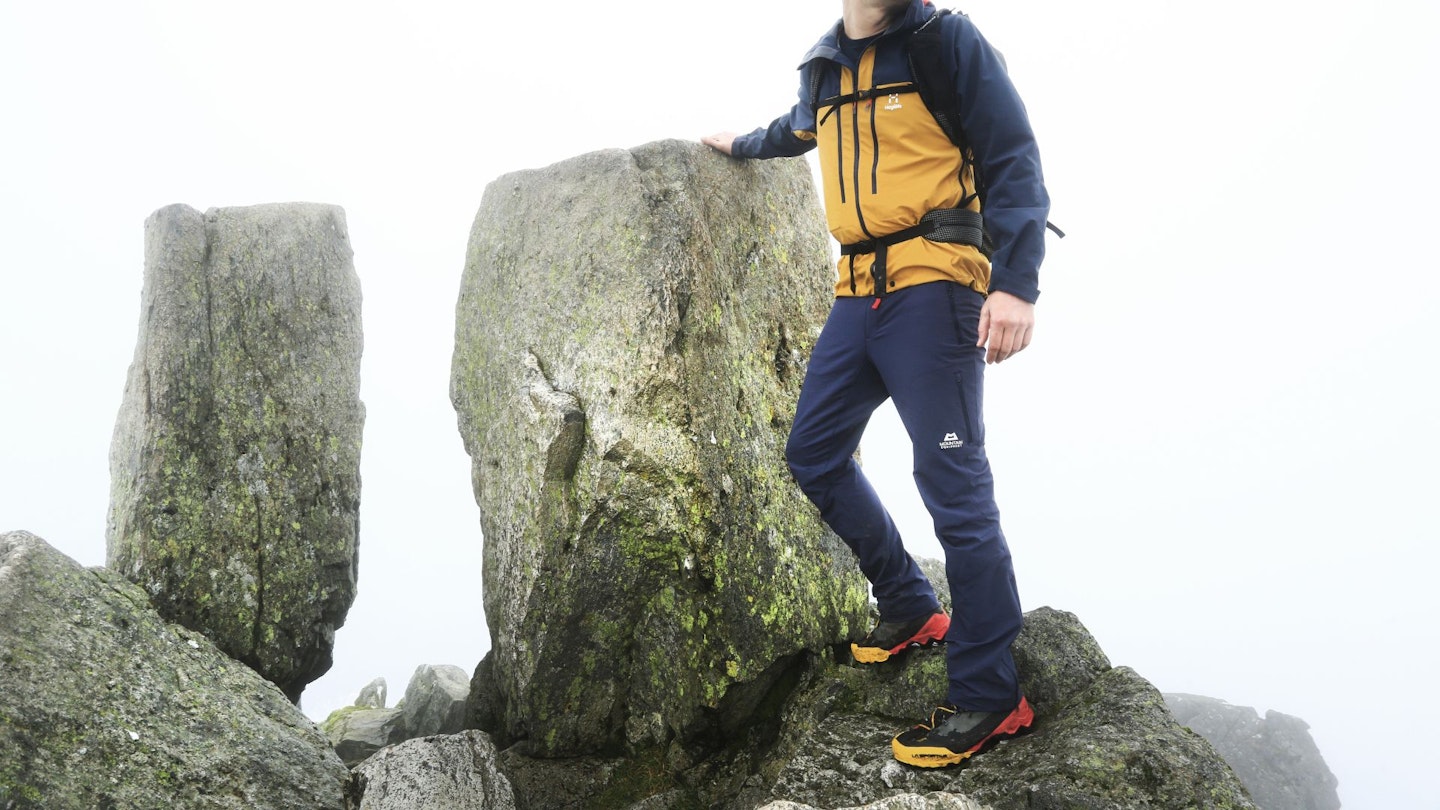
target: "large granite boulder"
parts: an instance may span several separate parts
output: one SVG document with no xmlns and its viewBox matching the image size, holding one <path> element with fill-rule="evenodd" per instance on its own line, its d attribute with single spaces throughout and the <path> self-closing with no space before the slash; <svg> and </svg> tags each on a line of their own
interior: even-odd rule
<svg viewBox="0 0 1440 810">
<path fill-rule="evenodd" d="M 321 723 L 319 728 L 347 767 L 354 767 L 386 747 L 400 743 L 410 738 L 405 729 L 403 708 L 366 707 L 357 704 L 335 710 Z"/>
<path fill-rule="evenodd" d="M 497 768 L 497 751 L 486 734 L 470 729 L 457 735 L 437 735 L 407 741 L 380 752 L 354 769 L 355 793 L 361 798 L 358 810 L 516 810 L 515 799 L 508 780 Z M 552 790 L 563 793 L 567 786 L 554 784 Z"/>
<path fill-rule="evenodd" d="M 407 736 L 412 738 L 459 733 L 464 728 L 465 712 L 471 677 L 462 668 L 451 665 L 422 665 L 416 669 L 407 687 L 403 700 L 404 725 Z"/>
<path fill-rule="evenodd" d="M 307 810 L 347 808 L 348 772 L 318 730 L 274 685 L 222 653 L 205 636 L 161 619 L 142 590 L 107 569 L 82 567 L 28 532 L 0 533 L 0 806 L 8 810 L 63 810 L 184 808 Z"/>
<path fill-rule="evenodd" d="M 355 596 L 362 407 L 358 395 L 362 335 L 359 286 L 342 209 L 324 204 L 280 204 L 199 212 L 183 204 L 162 208 L 146 221 L 145 271 L 140 329 L 111 448 L 112 497 L 108 528 L 108 565 L 144 589 L 164 617 L 204 633 L 229 655 L 253 667 L 294 699 L 331 666 L 334 636 Z"/>
<path fill-rule="evenodd" d="M 808 166 L 803 160 L 739 163 L 692 143 L 665 141 L 637 148 L 590 153 L 540 170 L 505 175 L 488 186 L 472 229 L 457 310 L 451 393 L 471 467 L 484 538 L 484 605 L 491 636 L 490 678 L 496 695 L 475 701 L 493 715 L 498 743 L 520 740 L 536 755 L 611 754 L 707 736 L 741 725 L 802 655 L 865 629 L 868 590 L 848 550 L 831 535 L 785 471 L 783 448 L 810 348 L 827 313 L 834 278 L 829 246 Z"/>
<path fill-rule="evenodd" d="M 1164 695 L 1167 705 L 1177 720 L 1209 741 L 1230 765 L 1261 810 L 1339 810 L 1338 780 L 1328 766 L 1309 732 L 1309 726 L 1299 718 L 1271 710 L 1262 719 L 1254 708 L 1235 706 L 1216 698 L 1177 693 Z"/>
</svg>

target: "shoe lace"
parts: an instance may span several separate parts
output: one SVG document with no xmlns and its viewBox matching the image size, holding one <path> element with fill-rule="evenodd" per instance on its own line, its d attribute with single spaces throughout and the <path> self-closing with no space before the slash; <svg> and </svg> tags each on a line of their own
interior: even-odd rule
<svg viewBox="0 0 1440 810">
<path fill-rule="evenodd" d="M 941 704 L 934 709 L 930 715 L 928 724 L 923 722 L 918 726 L 932 731 L 947 719 L 957 712 L 957 708 L 948 704 Z"/>
</svg>

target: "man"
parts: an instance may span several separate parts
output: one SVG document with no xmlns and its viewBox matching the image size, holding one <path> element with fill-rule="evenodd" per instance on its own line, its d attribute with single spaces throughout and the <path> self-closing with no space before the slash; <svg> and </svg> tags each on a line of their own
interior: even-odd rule
<svg viewBox="0 0 1440 810">
<path fill-rule="evenodd" d="M 985 364 L 1003 362 L 1030 345 L 1049 204 L 1033 132 L 1001 58 L 964 15 L 937 15 L 929 0 L 843 0 L 842 20 L 811 49 L 801 67 L 800 102 L 766 128 L 741 136 L 726 132 L 702 138 L 703 143 L 734 157 L 761 159 L 800 155 L 819 145 L 828 226 L 842 247 L 832 311 L 812 353 L 786 450 L 787 463 L 803 490 L 857 557 L 878 601 L 880 623 L 852 649 L 858 663 L 880 662 L 911 647 L 946 641 L 949 684 L 946 699 L 927 720 L 893 738 L 896 759 L 926 768 L 957 764 L 995 740 L 1018 733 L 1034 720 L 1020 689 L 1010 648 L 1023 623 L 1009 551 L 1001 530 L 984 443 L 982 379 Z M 870 416 L 888 398 L 892 398 L 914 446 L 914 476 L 945 552 L 954 616 L 947 616 L 853 457 Z M 968 151 L 952 144 L 916 91 L 906 53 L 911 36 L 926 21 L 939 26 L 943 46 L 954 49 L 959 116 Z M 992 242 L 981 237 L 979 186 L 984 192 L 983 228 Z"/>
</svg>

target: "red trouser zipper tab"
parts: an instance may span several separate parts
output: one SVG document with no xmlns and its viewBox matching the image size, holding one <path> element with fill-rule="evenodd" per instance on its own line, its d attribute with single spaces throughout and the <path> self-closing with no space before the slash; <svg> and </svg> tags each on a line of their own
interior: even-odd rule
<svg viewBox="0 0 1440 810">
<path fill-rule="evenodd" d="M 873 302 L 872 306 L 872 310 L 877 310 L 880 306 L 881 302 L 881 298 L 876 297 Z"/>
</svg>

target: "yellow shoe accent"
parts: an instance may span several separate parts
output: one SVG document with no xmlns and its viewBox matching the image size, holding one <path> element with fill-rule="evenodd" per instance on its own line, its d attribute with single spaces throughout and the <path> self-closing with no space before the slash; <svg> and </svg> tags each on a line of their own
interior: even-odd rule
<svg viewBox="0 0 1440 810">
<path fill-rule="evenodd" d="M 942 747 L 906 746 L 902 744 L 896 739 L 892 739 L 892 751 L 896 760 L 904 764 L 925 768 L 936 768 L 952 766 L 960 763 L 971 756 L 973 752 L 956 753 Z"/>
<path fill-rule="evenodd" d="M 892 656 L 890 652 L 882 648 L 874 647 L 862 647 L 853 642 L 851 646 L 853 658 L 858 662 L 867 664 L 885 662 Z"/>
</svg>

